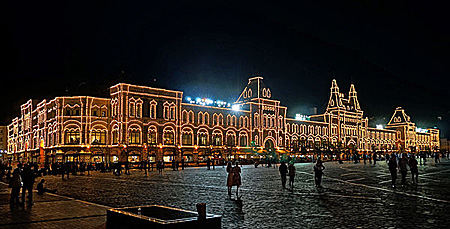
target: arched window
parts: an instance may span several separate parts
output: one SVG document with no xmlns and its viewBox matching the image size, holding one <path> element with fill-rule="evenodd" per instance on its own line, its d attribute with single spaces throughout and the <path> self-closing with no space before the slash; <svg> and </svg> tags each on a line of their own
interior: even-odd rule
<svg viewBox="0 0 450 229">
<path fill-rule="evenodd" d="M 136 128 L 131 128 L 129 131 L 129 143 L 132 144 L 140 144 L 141 142 L 141 133 L 140 129 Z"/>
<path fill-rule="evenodd" d="M 150 118 L 152 119 L 156 119 L 156 114 L 157 102 L 154 100 L 153 99 L 150 103 Z"/>
<path fill-rule="evenodd" d="M 227 136 L 227 145 L 230 146 L 235 146 L 236 144 L 236 139 L 235 139 L 236 137 L 234 133 L 235 132 L 228 132 L 226 138 Z"/>
<path fill-rule="evenodd" d="M 171 120 L 175 120 L 176 118 L 176 108 L 175 104 L 171 104 L 170 109 L 170 118 Z"/>
<path fill-rule="evenodd" d="M 248 140 L 247 140 L 248 138 L 246 133 L 241 133 L 240 136 L 239 140 L 239 144 L 241 147 L 245 147 L 248 146 Z"/>
<path fill-rule="evenodd" d="M 118 132 L 117 125 L 114 129 L 113 127 L 112 134 L 112 144 L 118 144 Z"/>
<path fill-rule="evenodd" d="M 174 135 L 173 131 L 165 131 L 163 137 L 163 144 L 166 145 L 174 145 Z"/>
<path fill-rule="evenodd" d="M 80 142 L 80 132 L 78 128 L 74 128 L 76 129 L 67 129 L 65 132 L 65 143 L 70 145 L 71 144 L 79 144 Z"/>
<path fill-rule="evenodd" d="M 222 133 L 220 132 L 213 132 L 212 140 L 212 144 L 215 146 L 221 146 L 222 144 Z"/>
<path fill-rule="evenodd" d="M 185 123 L 189 123 L 189 119 L 188 115 L 189 115 L 187 111 L 185 110 L 183 110 L 182 113 L 182 122 Z"/>
<path fill-rule="evenodd" d="M 209 145 L 208 144 L 208 132 L 207 134 L 206 130 L 201 130 L 197 133 L 197 137 L 198 145 L 203 146 Z"/>
<path fill-rule="evenodd" d="M 150 126 L 148 129 L 148 144 L 151 145 L 156 145 L 157 143 L 157 128 L 154 126 Z"/>
<path fill-rule="evenodd" d="M 103 145 L 106 144 L 106 136 L 107 132 L 106 129 L 93 129 L 91 132 L 91 144 L 99 144 Z"/>
<path fill-rule="evenodd" d="M 191 145 L 193 144 L 192 140 L 193 136 L 193 134 L 192 130 L 188 129 L 182 131 L 182 145 Z"/>
</svg>

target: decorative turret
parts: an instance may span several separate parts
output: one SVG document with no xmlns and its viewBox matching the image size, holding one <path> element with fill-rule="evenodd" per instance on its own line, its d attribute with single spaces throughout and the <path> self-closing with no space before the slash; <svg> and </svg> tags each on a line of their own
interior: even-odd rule
<svg viewBox="0 0 450 229">
<path fill-rule="evenodd" d="M 343 107 L 342 102 L 340 97 L 339 88 L 335 79 L 333 79 L 332 82 L 330 98 L 328 103 L 327 110 L 328 111 L 329 109 Z"/>
<path fill-rule="evenodd" d="M 359 102 L 357 98 L 357 93 L 353 84 L 351 84 L 349 94 L 349 104 L 354 110 L 358 111 L 362 110 L 360 108 Z"/>
</svg>

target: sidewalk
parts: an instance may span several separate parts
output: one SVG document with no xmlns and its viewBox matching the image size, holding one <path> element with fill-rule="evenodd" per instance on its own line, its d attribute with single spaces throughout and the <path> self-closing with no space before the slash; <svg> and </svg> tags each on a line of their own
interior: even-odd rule
<svg viewBox="0 0 450 229">
<path fill-rule="evenodd" d="M 10 190 L 5 183 L 0 182 L 0 228 L 87 228 L 105 228 L 106 222 L 106 210 L 108 207 L 66 197 L 55 194 L 49 194 L 39 195 L 35 192 L 33 193 L 34 205 L 31 207 L 26 206 L 24 210 L 20 207 L 10 208 L 9 200 L 10 198 Z"/>
</svg>

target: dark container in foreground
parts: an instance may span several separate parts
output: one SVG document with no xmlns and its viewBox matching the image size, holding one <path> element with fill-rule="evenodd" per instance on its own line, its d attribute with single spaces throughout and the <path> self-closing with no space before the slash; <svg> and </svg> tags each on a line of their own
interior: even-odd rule
<svg viewBox="0 0 450 229">
<path fill-rule="evenodd" d="M 153 228 L 164 229 L 168 228 L 172 229 L 177 228 L 221 228 L 221 215 L 206 214 L 206 217 L 199 217 L 197 212 L 163 206 L 157 205 L 149 205 L 147 206 L 138 206 L 121 208 L 107 209 L 107 221 L 106 226 L 108 229 L 115 228 Z M 140 215 L 139 212 L 139 207 L 140 209 Z"/>
</svg>

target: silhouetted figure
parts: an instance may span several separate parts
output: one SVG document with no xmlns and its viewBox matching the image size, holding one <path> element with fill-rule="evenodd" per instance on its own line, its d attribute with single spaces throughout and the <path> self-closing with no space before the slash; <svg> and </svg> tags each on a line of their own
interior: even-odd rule
<svg viewBox="0 0 450 229">
<path fill-rule="evenodd" d="M 395 155 L 393 154 L 390 158 L 388 162 L 388 165 L 391 176 L 392 182 L 392 187 L 395 188 L 395 185 L 397 177 L 397 163 Z"/>
<path fill-rule="evenodd" d="M 45 184 L 45 179 L 40 179 L 42 180 L 38 183 L 37 188 L 38 194 L 43 194 L 47 192 L 52 193 L 56 193 L 57 189 L 55 189 L 51 190 L 46 188 L 44 182 Z"/>
<path fill-rule="evenodd" d="M 181 159 L 181 164 L 182 170 L 184 170 L 185 164 L 184 158 Z"/>
<path fill-rule="evenodd" d="M 401 181 L 401 185 L 404 186 L 406 185 L 406 182 L 407 170 L 408 172 L 407 168 L 408 162 L 406 153 L 403 153 L 401 158 L 398 163 L 398 166 L 401 173 L 402 178 Z"/>
<path fill-rule="evenodd" d="M 211 161 L 209 157 L 207 159 L 207 170 L 210 170 L 210 165 Z"/>
<path fill-rule="evenodd" d="M 412 181 L 413 184 L 418 184 L 418 163 L 414 155 L 411 155 L 411 157 L 408 163 L 410 168 Z"/>
<path fill-rule="evenodd" d="M 373 153 L 373 158 L 374 166 L 376 164 L 377 158 L 377 154 L 375 153 Z"/>
<path fill-rule="evenodd" d="M 27 195 L 29 205 L 33 205 L 32 198 L 33 198 L 33 194 L 32 192 L 35 180 L 35 176 L 34 173 L 31 168 L 30 165 L 25 165 L 23 172 L 22 179 L 23 183 L 22 192 L 22 203 L 24 206 L 25 202 L 25 198 L 27 190 L 28 192 L 28 197 Z"/>
<path fill-rule="evenodd" d="M 20 174 L 20 170 L 21 169 L 18 168 L 14 169 L 12 176 L 9 183 L 9 187 L 13 188 L 12 189 L 11 191 L 10 202 L 11 207 L 18 206 L 22 205 L 21 204 L 19 201 L 20 190 L 22 186 L 22 179 Z"/>
<path fill-rule="evenodd" d="M 293 160 L 289 165 L 288 168 L 289 182 L 289 186 L 290 186 L 292 190 L 294 185 L 295 173 L 296 169 L 295 168 Z"/>
<path fill-rule="evenodd" d="M 285 163 L 286 162 L 281 162 L 281 165 L 279 166 L 279 170 L 281 178 L 282 186 L 284 190 L 286 182 L 286 178 L 288 170 L 288 169 Z"/>
<path fill-rule="evenodd" d="M 321 182 L 323 174 L 323 170 L 326 168 L 323 165 L 321 160 L 317 160 L 316 164 L 313 168 L 315 175 L 315 183 L 316 187 L 321 188 Z"/>
<path fill-rule="evenodd" d="M 232 163 L 230 162 L 228 162 L 226 170 L 228 174 L 227 177 L 227 182 L 228 194 L 231 198 L 232 193 L 231 195 L 231 192 L 233 182 L 232 173 Z"/>
</svg>

